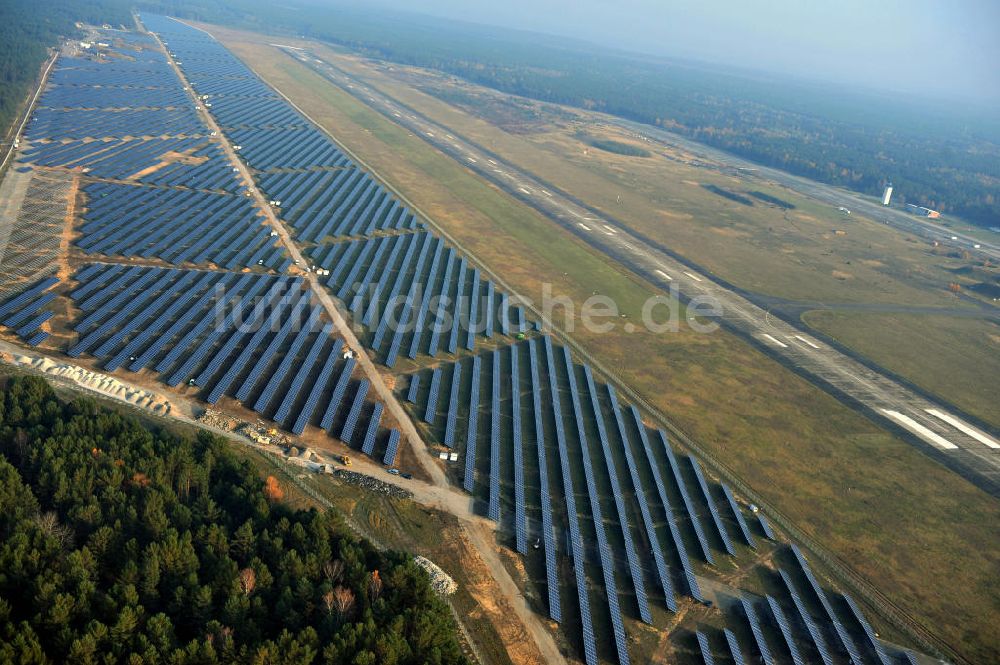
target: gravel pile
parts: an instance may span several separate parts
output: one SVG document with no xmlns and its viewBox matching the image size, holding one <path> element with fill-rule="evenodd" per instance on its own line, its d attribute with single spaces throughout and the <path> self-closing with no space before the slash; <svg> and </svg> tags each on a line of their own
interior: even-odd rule
<svg viewBox="0 0 1000 665">
<path fill-rule="evenodd" d="M 347 483 L 361 487 L 368 490 L 380 493 L 397 498 L 412 498 L 413 494 L 407 490 L 400 488 L 396 486 L 382 481 L 368 475 L 342 469 L 338 469 L 334 471 L 334 475 L 343 481 Z"/>
<path fill-rule="evenodd" d="M 427 558 L 420 556 L 414 556 L 414 562 L 428 573 L 433 590 L 440 595 L 445 596 L 453 594 L 457 589 L 457 583 L 439 567 Z"/>
</svg>

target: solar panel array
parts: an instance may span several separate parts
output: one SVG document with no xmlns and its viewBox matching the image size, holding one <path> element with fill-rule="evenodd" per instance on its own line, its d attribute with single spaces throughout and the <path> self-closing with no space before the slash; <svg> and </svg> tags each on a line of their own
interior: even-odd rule
<svg viewBox="0 0 1000 665">
<path fill-rule="evenodd" d="M 615 634 L 616 655 L 623 660 L 628 658 L 616 570 L 618 558 L 627 563 L 639 618 L 653 622 L 645 579 L 653 574 L 667 610 L 678 608 L 673 567 L 683 579 L 682 591 L 698 601 L 703 600 L 697 576 L 685 545 L 686 538 L 698 539 L 710 548 L 702 527 L 703 521 L 687 489 L 705 483 L 705 497 L 712 496 L 704 474 L 686 480 L 663 431 L 648 429 L 635 406 L 621 404 L 613 387 L 597 383 L 590 368 L 573 362 L 568 349 L 556 347 L 547 335 L 474 356 L 471 382 L 455 377 L 469 362 L 450 363 L 412 375 L 409 386 L 422 384 L 438 370 L 444 383 L 451 376 L 448 413 L 443 425 L 436 417 L 429 429 L 430 438 L 448 442 L 465 455 L 464 488 L 482 497 L 488 517 L 498 521 L 506 509 L 513 516 L 513 548 L 529 557 L 533 510 L 538 510 L 545 561 L 550 616 L 562 621 L 566 611 L 559 597 L 554 523 L 559 520 L 569 532 L 568 544 L 578 573 L 578 595 L 586 660 L 595 628 L 589 614 L 591 605 L 585 572 L 589 567 L 580 519 L 586 520 L 604 584 L 610 626 Z M 549 480 L 549 446 L 563 469 L 562 507 L 557 514 Z M 426 414 L 429 391 L 405 389 L 415 415 Z M 573 493 L 572 468 L 582 468 L 588 501 L 578 505 Z M 539 468 L 529 471 L 525 463 L 524 446 L 535 444 Z M 482 451 L 489 475 L 478 482 L 477 452 Z M 537 509 L 528 504 L 528 488 L 538 482 Z M 478 367 L 485 361 L 490 378 L 483 377 Z M 627 472 L 627 494 L 619 478 Z M 489 418 L 489 427 L 479 427 L 481 417 Z M 740 510 L 734 499 L 727 510 Z M 682 497 L 675 509 L 672 496 Z"/>
<path fill-rule="evenodd" d="M 201 96 L 231 142 L 239 147 L 239 154 L 257 173 L 258 184 L 271 201 L 279 201 L 283 218 L 294 228 L 298 238 L 308 243 L 326 238 L 369 234 L 380 231 L 421 229 L 423 225 L 401 201 L 357 165 L 328 137 L 256 76 L 223 46 L 206 34 L 167 18 L 144 14 L 142 20 L 148 28 L 159 35 L 175 58 L 196 92 Z"/>
<path fill-rule="evenodd" d="M 342 399 L 350 386 L 354 358 L 341 359 L 342 340 L 331 337 L 332 323 L 321 324 L 321 307 L 313 304 L 300 279 L 267 274 L 202 271 L 93 263 L 73 275 L 79 286 L 68 294 L 81 313 L 75 327 L 80 336 L 66 351 L 72 358 L 87 354 L 102 360 L 107 370 L 122 368 L 135 372 L 151 367 L 170 386 L 195 385 L 210 404 L 228 395 L 297 434 L 314 423 L 350 443 L 357 443 L 367 454 L 375 454 L 376 442 L 390 437 L 379 429 L 381 404 L 365 410 L 366 380 L 354 382 L 352 402 L 346 408 Z M 360 427 L 363 437 L 355 441 L 354 430 Z"/>
<path fill-rule="evenodd" d="M 128 180 L 145 184 L 242 193 L 244 188 L 234 176 L 220 145 L 197 115 L 195 105 L 154 41 L 146 35 L 105 31 L 100 34 L 109 44 L 102 55 L 58 58 L 25 131 L 25 144 L 18 159 L 37 166 L 80 168 L 92 177 Z"/>
<path fill-rule="evenodd" d="M 44 309 L 55 297 L 55 292 L 49 291 L 61 281 L 55 277 L 46 277 L 9 296 L 0 303 L 0 325 L 13 330 L 15 334 L 31 346 L 36 346 L 49 338 L 49 333 L 40 328 L 54 315 L 53 311 Z"/>
<path fill-rule="evenodd" d="M 474 349 L 477 337 L 527 332 L 529 325 L 522 308 L 510 305 L 506 298 L 496 299 L 493 283 L 480 279 L 478 270 L 470 270 L 468 263 L 442 240 L 426 231 L 348 241 L 316 247 L 307 253 L 318 269 L 331 272 L 325 283 L 337 297 L 347 303 L 352 313 L 370 332 L 364 338 L 379 360 L 389 367 L 394 365 L 400 352 L 405 349 L 410 359 L 422 352 L 435 357 L 441 349 L 455 355 L 459 348 Z"/>
<path fill-rule="evenodd" d="M 331 140 L 208 35 L 165 17 L 143 15 L 144 23 L 161 37 L 196 91 L 203 98 L 229 138 L 256 173 L 257 182 L 301 241 L 323 243 L 328 239 L 359 238 L 352 241 L 318 245 L 307 253 L 318 268 L 330 271 L 328 286 L 346 303 L 368 332 L 363 340 L 386 366 L 393 367 L 401 351 L 413 359 L 420 352 L 435 356 L 440 348 L 454 354 L 460 346 L 472 350 L 478 337 L 519 334 L 532 328 L 523 309 L 513 304 L 505 293 L 496 298 L 497 289 L 440 238 L 422 231 L 426 227 L 402 201 L 347 156 Z"/>
<path fill-rule="evenodd" d="M 200 264 L 211 263 L 227 269 L 262 265 L 279 269 L 286 259 L 269 226 L 247 197 L 228 194 L 187 189 L 164 190 L 119 183 L 95 182 L 82 187 L 88 199 L 79 236 L 73 243 L 85 253 L 159 259 L 177 265 L 188 263 Z"/>
</svg>

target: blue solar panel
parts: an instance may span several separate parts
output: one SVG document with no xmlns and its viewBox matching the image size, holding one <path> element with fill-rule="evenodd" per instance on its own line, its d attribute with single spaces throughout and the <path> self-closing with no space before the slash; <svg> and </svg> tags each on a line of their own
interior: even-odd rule
<svg viewBox="0 0 1000 665">
<path fill-rule="evenodd" d="M 702 661 L 704 665 L 714 665 L 714 660 L 711 652 L 711 648 L 706 634 L 700 631 L 696 631 L 695 633 Z"/>
<path fill-rule="evenodd" d="M 292 420 L 292 409 L 299 398 L 310 374 L 314 371 L 321 353 L 326 345 L 333 326 L 328 323 L 316 337 L 303 360 L 273 418 L 278 423 L 287 426 Z"/>
<path fill-rule="evenodd" d="M 347 359 L 341 371 L 332 393 L 330 399 L 320 422 L 320 427 L 327 430 L 331 429 L 342 402 L 356 362 L 354 357 Z"/>
<path fill-rule="evenodd" d="M 728 505 L 734 518 L 738 525 L 745 542 L 752 548 L 756 549 L 755 543 L 748 526 L 740 509 L 730 489 L 726 484 L 721 485 Z"/>
<path fill-rule="evenodd" d="M 536 345 L 536 340 L 529 340 L 528 346 L 532 395 L 532 410 L 534 418 L 534 431 L 538 461 L 543 540 L 546 565 L 546 582 L 548 598 L 549 618 L 557 622 L 562 620 L 555 538 L 553 533 L 552 504 L 549 486 L 544 434 L 542 401 Z"/>
<path fill-rule="evenodd" d="M 796 643 L 794 635 L 785 615 L 777 601 L 769 595 L 765 595 L 766 601 L 773 617 L 778 626 L 784 642 L 795 665 L 805 665 Z"/>
<path fill-rule="evenodd" d="M 469 412 L 467 426 L 467 432 L 465 456 L 465 471 L 463 485 L 464 489 L 469 492 L 473 492 L 476 454 L 476 447 L 478 432 L 479 399 L 481 376 L 481 357 L 476 355 L 473 359 L 473 366 L 470 392 L 469 397 Z"/>
<path fill-rule="evenodd" d="M 446 417 L 446 423 L 445 432 L 443 440 L 444 445 L 450 448 L 454 448 L 458 410 L 458 402 L 461 378 L 462 374 L 462 365 L 460 361 L 456 361 L 453 367 L 451 384 L 449 394 L 448 409 Z"/>
<path fill-rule="evenodd" d="M 850 596 L 845 594 L 843 597 L 856 621 L 861 627 L 867 639 L 869 645 L 875 653 L 879 661 L 883 665 L 891 665 L 891 661 L 877 636 L 858 606 Z"/>
<path fill-rule="evenodd" d="M 711 517 L 725 549 L 731 555 L 735 555 L 735 550 L 727 533 L 702 472 L 699 463 L 692 457 L 688 457 L 689 461 L 693 470 L 704 500 L 709 509 Z"/>
<path fill-rule="evenodd" d="M 11 314 L 3 321 L 3 325 L 10 327 L 15 327 L 20 325 L 26 321 L 56 297 L 56 293 L 50 291 L 41 295 L 25 304 L 17 311 Z"/>
<path fill-rule="evenodd" d="M 278 366 L 272 374 L 261 393 L 253 405 L 253 409 L 259 413 L 266 412 L 278 388 L 285 379 L 288 373 L 292 368 L 300 350 L 315 329 L 314 319 L 311 315 L 309 320 L 296 334 L 289 349 L 282 358 Z"/>
<path fill-rule="evenodd" d="M 381 419 L 384 406 L 380 403 L 376 403 L 371 416 L 364 436 L 361 450 L 364 454 L 371 455 L 373 454 L 376 436 Z"/>
<path fill-rule="evenodd" d="M 420 375 L 414 373 L 410 378 L 406 400 L 414 404 L 416 403 L 420 382 Z"/>
<path fill-rule="evenodd" d="M 724 628 L 723 632 L 729 648 L 731 657 L 735 665 L 744 665 L 745 661 L 744 662 L 742 651 L 735 636 L 728 628 Z"/>
<path fill-rule="evenodd" d="M 757 512 L 756 515 L 759 524 L 766 538 L 772 541 L 776 541 L 776 537 L 771 528 L 766 518 L 762 512 Z"/>
<path fill-rule="evenodd" d="M 427 400 L 423 417 L 424 423 L 433 424 L 437 411 L 437 407 L 439 396 L 439 392 L 442 373 L 441 368 L 433 368 Z"/>
<path fill-rule="evenodd" d="M 500 408 L 500 354 L 499 350 L 492 352 L 492 373 L 490 441 L 490 479 L 488 517 L 493 520 L 499 522 L 500 518 L 500 430 L 499 426 Z"/>
<path fill-rule="evenodd" d="M 59 278 L 49 277 L 35 284 L 24 291 L 10 298 L 0 306 L 0 317 L 5 316 L 23 306 L 31 300 L 36 295 L 50 288 L 59 282 Z"/>
<path fill-rule="evenodd" d="M 740 601 L 750 627 L 756 645 L 764 665 L 775 665 L 775 661 L 766 642 L 756 610 L 752 602 L 744 596 L 741 596 Z"/>
<path fill-rule="evenodd" d="M 393 429 L 390 432 L 385 454 L 383 458 L 383 464 L 387 466 L 392 466 L 394 463 L 400 440 L 400 431 Z"/>
<path fill-rule="evenodd" d="M 247 377 L 234 396 L 240 401 L 246 401 L 263 378 L 264 370 L 268 368 L 287 336 L 293 332 L 297 325 L 301 325 L 301 314 L 308 306 L 309 292 L 303 292 L 292 306 L 276 335 L 272 337 L 267 346 L 258 358 Z M 309 319 L 305 325 L 309 327 L 318 315 L 318 309 L 314 308 L 311 312 Z"/>
<path fill-rule="evenodd" d="M 340 434 L 340 439 L 346 443 L 352 442 L 354 432 L 360 416 L 369 387 L 369 381 L 363 378 L 359 383 L 349 411 L 343 427 Z"/>
<path fill-rule="evenodd" d="M 510 346 L 510 375 L 512 399 L 511 408 L 512 416 L 511 420 L 513 440 L 514 479 L 515 499 L 515 530 L 516 550 L 522 554 L 527 554 L 527 529 L 525 505 L 524 471 L 522 429 L 520 395 L 520 382 L 518 345 Z"/>
</svg>

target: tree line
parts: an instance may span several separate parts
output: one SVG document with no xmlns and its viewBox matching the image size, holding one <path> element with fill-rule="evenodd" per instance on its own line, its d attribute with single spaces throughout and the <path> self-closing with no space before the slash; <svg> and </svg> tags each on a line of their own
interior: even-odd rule
<svg viewBox="0 0 1000 665">
<path fill-rule="evenodd" d="M 272 478 L 261 480 L 251 465 L 228 450 L 224 441 L 206 432 L 188 435 L 154 427 L 101 406 L 87 397 L 63 402 L 43 379 L 19 377 L 0 381 L 0 663 L 256 663 L 388 665 L 465 664 L 449 608 L 431 591 L 426 574 L 403 552 L 381 552 L 350 534 L 336 513 L 292 509 L 280 500 L 281 486 Z"/>
<path fill-rule="evenodd" d="M 1000 222 L 1000 121 L 994 110 L 944 100 L 912 99 L 733 70 L 683 61 L 617 52 L 572 40 L 422 17 L 297 1 L 275 5 L 256 0 L 140 0 L 140 5 L 206 21 L 214 21 L 266 32 L 283 31 L 344 45 L 379 58 L 444 71 L 481 85 L 539 100 L 592 109 L 663 128 L 762 164 L 871 195 L 879 195 L 886 183 L 894 183 L 896 200 L 919 204 L 990 227 Z"/>
</svg>

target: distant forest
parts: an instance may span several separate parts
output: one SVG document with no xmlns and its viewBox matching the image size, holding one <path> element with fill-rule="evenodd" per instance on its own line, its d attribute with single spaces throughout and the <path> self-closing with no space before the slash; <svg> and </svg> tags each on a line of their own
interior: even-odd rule
<svg viewBox="0 0 1000 665">
<path fill-rule="evenodd" d="M 343 45 L 380 58 L 445 71 L 481 85 L 540 100 L 593 109 L 664 128 L 756 162 L 875 196 L 891 180 L 898 201 L 920 204 L 985 226 L 1000 225 L 1000 117 L 991 109 L 976 109 L 944 99 L 932 101 L 933 83 L 928 81 L 927 100 L 851 90 L 664 59 L 617 52 L 574 41 L 415 16 L 366 12 L 300 0 L 277 4 L 248 0 L 141 0 L 138 5 L 179 16 L 264 31 L 284 31 Z"/>
<path fill-rule="evenodd" d="M 83 398 L 66 403 L 40 378 L 0 378 L 0 663 L 171 663 L 175 665 L 267 663 L 382 665 L 465 665 L 450 608 L 432 592 L 426 574 L 405 553 L 377 551 L 351 535 L 335 513 L 291 509 L 281 501 L 283 489 L 274 478 L 261 479 L 250 464 L 237 458 L 222 440 L 206 432 L 191 437 L 156 429 Z"/>
<path fill-rule="evenodd" d="M 0 136 L 7 136 L 10 127 L 39 74 L 49 48 L 57 46 L 60 38 L 76 34 L 75 22 L 98 24 L 131 25 L 130 3 L 123 0 L 3 0 L 0 4 Z"/>
</svg>

